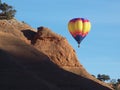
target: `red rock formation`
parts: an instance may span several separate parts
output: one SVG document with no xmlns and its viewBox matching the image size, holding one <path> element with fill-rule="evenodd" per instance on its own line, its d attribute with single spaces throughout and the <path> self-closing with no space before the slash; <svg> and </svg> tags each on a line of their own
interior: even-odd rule
<svg viewBox="0 0 120 90">
<path fill-rule="evenodd" d="M 3 90 L 10 90 L 8 89 L 19 90 L 17 89 L 25 90 L 29 89 L 30 90 L 39 90 L 37 89 L 46 90 L 111 90 L 109 86 L 97 80 L 88 73 L 79 62 L 76 56 L 75 51 L 69 44 L 67 40 L 61 36 L 56 34 L 47 28 L 41 27 L 37 32 L 29 26 L 25 24 L 13 19 L 14 20 L 0 20 L 0 86 L 1 84 L 0 89 Z"/>
</svg>

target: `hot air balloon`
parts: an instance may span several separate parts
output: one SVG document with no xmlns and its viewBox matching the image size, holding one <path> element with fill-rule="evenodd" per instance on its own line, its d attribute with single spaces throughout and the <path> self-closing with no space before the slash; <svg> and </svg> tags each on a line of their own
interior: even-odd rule
<svg viewBox="0 0 120 90">
<path fill-rule="evenodd" d="M 91 27 L 90 21 L 86 19 L 82 18 L 73 18 L 75 19 L 71 19 L 68 24 L 68 29 L 70 33 L 77 42 L 78 43 L 78 47 L 80 47 L 80 44 L 81 42 L 86 36 L 89 32 Z"/>
</svg>

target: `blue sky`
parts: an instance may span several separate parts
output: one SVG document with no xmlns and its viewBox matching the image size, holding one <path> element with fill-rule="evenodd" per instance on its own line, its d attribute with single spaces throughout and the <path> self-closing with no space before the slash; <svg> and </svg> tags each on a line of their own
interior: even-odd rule
<svg viewBox="0 0 120 90">
<path fill-rule="evenodd" d="M 53 31 L 65 37 L 75 50 L 78 58 L 80 62 L 86 69 L 90 74 L 95 74 L 93 75 L 101 74 L 105 74 L 110 75 L 111 79 L 116 79 L 120 78 L 120 39 L 120 28 L 119 30 L 120 22 L 120 0 L 2 0 L 2 2 L 5 2 L 13 6 L 17 11 L 15 18 L 20 21 L 24 21 L 34 28 L 36 28 L 40 26 L 44 26 L 49 28 Z M 76 42 L 69 33 L 68 30 L 67 25 L 69 20 L 77 17 L 81 17 L 89 19 L 92 25 L 91 31 L 90 32 L 86 38 L 82 41 L 81 46 L 80 48 L 77 47 L 77 43 Z"/>
</svg>

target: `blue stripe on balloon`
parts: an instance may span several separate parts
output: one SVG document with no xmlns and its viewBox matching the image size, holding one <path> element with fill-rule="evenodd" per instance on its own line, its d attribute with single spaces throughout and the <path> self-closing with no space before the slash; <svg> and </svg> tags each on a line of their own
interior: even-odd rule
<svg viewBox="0 0 120 90">
<path fill-rule="evenodd" d="M 78 35 L 77 34 L 74 38 L 77 42 L 79 45 L 83 39 L 86 37 L 84 36 L 85 37 Z"/>
</svg>

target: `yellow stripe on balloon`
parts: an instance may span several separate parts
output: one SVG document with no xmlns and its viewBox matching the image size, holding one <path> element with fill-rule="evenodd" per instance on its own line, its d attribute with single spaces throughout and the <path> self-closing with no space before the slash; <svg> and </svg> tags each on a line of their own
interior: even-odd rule
<svg viewBox="0 0 120 90">
<path fill-rule="evenodd" d="M 84 34 L 89 32 L 90 30 L 90 28 L 91 26 L 89 21 L 85 21 L 84 23 L 83 21 L 83 29 L 82 33 Z"/>
<path fill-rule="evenodd" d="M 75 24 L 75 22 L 69 22 L 68 26 L 70 34 L 71 33 L 74 37 L 76 35 Z"/>
<path fill-rule="evenodd" d="M 88 23 L 88 33 L 90 31 L 91 27 L 91 23 L 89 21 Z"/>
<path fill-rule="evenodd" d="M 68 23 L 68 28 L 70 32 L 72 31 L 71 22 Z"/>
<path fill-rule="evenodd" d="M 77 20 L 75 23 L 75 31 L 78 32 L 82 32 L 83 26 L 82 20 Z"/>
<path fill-rule="evenodd" d="M 74 22 L 69 22 L 68 27 L 70 32 L 73 32 L 74 30 Z"/>
<path fill-rule="evenodd" d="M 69 31 L 72 35 L 74 31 L 73 32 L 72 22 L 69 22 L 68 26 L 69 30 Z"/>
</svg>

